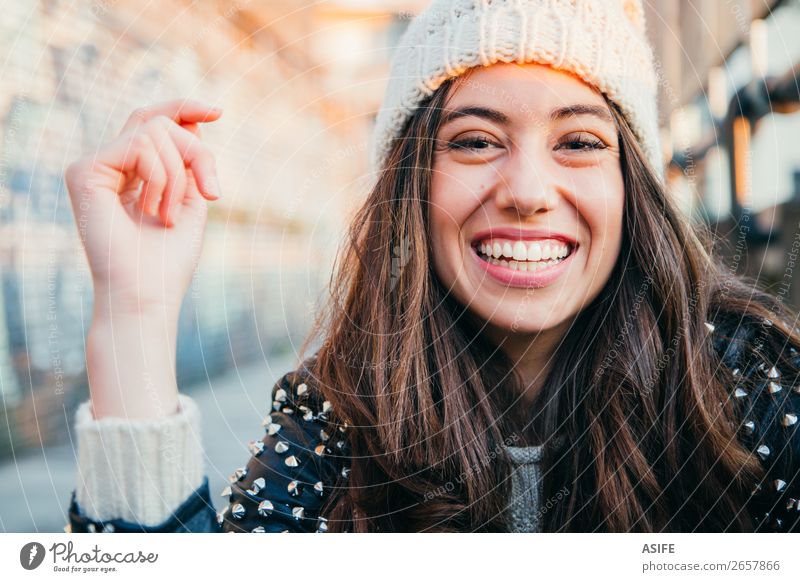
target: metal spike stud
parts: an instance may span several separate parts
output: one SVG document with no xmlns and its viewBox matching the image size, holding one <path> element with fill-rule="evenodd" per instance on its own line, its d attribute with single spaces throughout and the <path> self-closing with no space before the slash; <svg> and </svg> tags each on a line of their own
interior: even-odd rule
<svg viewBox="0 0 800 582">
<path fill-rule="evenodd" d="M 232 495 L 232 491 L 230 486 L 226 486 L 222 491 L 220 495 L 222 497 L 229 497 Z"/>
<path fill-rule="evenodd" d="M 243 518 L 245 514 L 245 509 L 243 505 L 239 503 L 236 504 L 231 507 L 231 514 L 234 518 L 239 520 Z"/>
<path fill-rule="evenodd" d="M 308 388 L 306 384 L 307 383 L 302 383 L 297 386 L 296 391 L 297 396 L 299 397 L 303 395 L 307 392 Z"/>
<path fill-rule="evenodd" d="M 770 393 L 776 393 L 781 391 L 782 387 L 778 384 L 776 382 L 770 381 L 768 387 Z"/>
<path fill-rule="evenodd" d="M 247 491 L 256 496 L 261 490 L 263 490 L 266 484 L 264 477 L 259 477 L 253 481 L 252 488 Z"/>
<path fill-rule="evenodd" d="M 299 520 L 298 521 L 304 517 L 304 508 L 299 506 L 297 506 L 292 508 L 292 514 L 295 520 Z"/>
<path fill-rule="evenodd" d="M 776 492 L 780 492 L 784 491 L 787 485 L 787 484 L 784 480 L 780 479 L 777 479 L 773 481 L 773 485 L 776 491 Z"/>
<path fill-rule="evenodd" d="M 322 497 L 324 492 L 323 487 L 323 482 L 319 481 L 315 483 L 314 487 L 314 491 L 318 496 Z"/>
<path fill-rule="evenodd" d="M 746 422 L 743 425 L 743 432 L 748 435 L 752 435 L 754 433 L 755 429 L 755 425 L 754 421 L 751 420 Z"/>
<path fill-rule="evenodd" d="M 327 519 L 323 517 L 319 517 L 316 532 L 319 533 L 324 533 L 328 531 Z"/>
<path fill-rule="evenodd" d="M 294 497 L 298 497 L 301 493 L 300 483 L 296 480 L 291 480 L 287 487 L 287 490 L 290 495 Z"/>
<path fill-rule="evenodd" d="M 775 366 L 772 366 L 768 372 L 767 375 L 769 378 L 774 379 L 780 377 L 780 373 L 779 372 L 776 368 Z"/>
<path fill-rule="evenodd" d="M 289 445 L 284 441 L 280 441 L 278 442 L 277 442 L 274 449 L 276 453 L 281 454 L 282 454 L 289 450 Z"/>
<path fill-rule="evenodd" d="M 296 456 L 292 455 L 286 458 L 284 462 L 287 466 L 292 467 L 296 467 L 300 465 L 299 461 Z"/>
<path fill-rule="evenodd" d="M 272 423 L 268 426 L 267 431 L 268 435 L 272 436 L 276 434 L 281 430 L 282 426 L 276 423 Z"/>
<path fill-rule="evenodd" d="M 250 451 L 254 456 L 258 456 L 262 454 L 265 446 L 263 442 L 254 440 L 249 442 L 249 447 Z"/>
<path fill-rule="evenodd" d="M 285 402 L 287 399 L 287 395 L 286 391 L 282 388 L 279 388 L 275 393 L 274 400 L 281 402 Z"/>
<path fill-rule="evenodd" d="M 321 457 L 324 455 L 325 451 L 325 446 L 324 444 L 320 444 L 315 447 L 314 451 L 316 455 Z"/>
<path fill-rule="evenodd" d="M 325 415 L 326 414 L 332 409 L 332 405 L 330 401 L 326 400 L 325 400 L 322 405 L 322 411 Z"/>
<path fill-rule="evenodd" d="M 262 427 L 265 427 L 274 422 L 271 414 L 267 414 L 264 418 L 261 424 Z"/>
<path fill-rule="evenodd" d="M 265 528 L 261 525 L 259 525 L 251 530 L 251 533 L 266 533 L 266 532 Z"/>
<path fill-rule="evenodd" d="M 747 396 L 748 392 L 741 388 L 736 388 L 735 392 L 734 390 L 734 395 L 737 399 L 741 399 Z"/>
<path fill-rule="evenodd" d="M 781 422 L 782 426 L 787 428 L 797 423 L 798 418 L 796 414 L 792 413 L 786 413 L 783 418 Z"/>
<path fill-rule="evenodd" d="M 715 328 L 715 326 L 709 322 L 705 322 L 705 325 L 709 332 L 714 332 Z"/>
<path fill-rule="evenodd" d="M 271 501 L 267 500 L 262 500 L 259 504 L 257 508 L 259 515 L 266 517 L 272 514 L 274 507 Z"/>
<path fill-rule="evenodd" d="M 757 450 L 758 455 L 763 459 L 761 460 L 766 460 L 769 456 L 771 452 L 770 448 L 766 445 L 761 445 Z"/>
<path fill-rule="evenodd" d="M 323 441 L 327 441 L 330 437 L 327 432 L 323 429 L 320 429 L 320 439 Z"/>
<path fill-rule="evenodd" d="M 242 467 L 237 469 L 230 475 L 228 479 L 231 484 L 239 480 L 246 475 L 247 471 L 246 468 Z"/>
</svg>

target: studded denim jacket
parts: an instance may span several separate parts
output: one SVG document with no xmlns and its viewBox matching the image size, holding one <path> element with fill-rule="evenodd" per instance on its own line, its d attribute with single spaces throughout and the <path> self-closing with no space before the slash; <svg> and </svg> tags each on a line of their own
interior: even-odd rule
<svg viewBox="0 0 800 582">
<path fill-rule="evenodd" d="M 265 436 L 250 443 L 251 456 L 244 467 L 235 470 L 221 494 L 228 502 L 218 514 L 211 500 L 207 478 L 162 524 L 146 526 L 117 519 L 103 523 L 90 520 L 78 508 L 73 494 L 69 509 L 69 528 L 74 532 L 326 532 L 329 524 L 320 511 L 328 497 L 347 484 L 349 470 L 346 426 L 337 426 L 329 419 L 330 403 L 323 401 L 311 390 L 305 365 L 282 376 L 272 388 L 273 405 L 263 422 Z M 782 369 L 749 348 L 755 332 L 753 327 L 714 321 L 707 324 L 715 348 L 731 381 L 730 395 L 740 413 L 739 436 L 741 442 L 760 459 L 767 476 L 763 481 L 754 485 L 751 502 L 747 505 L 757 524 L 757 531 L 800 531 L 800 425 L 797 421 L 800 410 L 800 384 L 790 371 Z M 791 358 L 800 367 L 800 354 L 792 347 L 788 347 Z"/>
</svg>

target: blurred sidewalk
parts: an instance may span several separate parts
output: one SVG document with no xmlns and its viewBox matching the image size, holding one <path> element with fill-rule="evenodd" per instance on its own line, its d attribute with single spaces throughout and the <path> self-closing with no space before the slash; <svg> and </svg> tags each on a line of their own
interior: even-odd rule
<svg viewBox="0 0 800 582">
<path fill-rule="evenodd" d="M 206 452 L 205 471 L 209 479 L 211 498 L 219 511 L 224 501 L 218 494 L 227 483 L 227 478 L 235 469 L 244 465 L 251 455 L 247 447 L 248 441 L 263 437 L 262 419 L 271 407 L 270 390 L 277 379 L 294 367 L 294 354 L 272 356 L 269 362 L 259 362 L 231 370 L 202 384 L 191 386 L 182 390 L 196 400 L 201 410 L 203 444 Z M 75 436 L 72 431 L 66 443 L 36 451 L 26 451 L 25 455 L 0 464 L 0 532 L 12 532 L 61 533 L 66 524 L 70 497 L 77 480 L 77 451 L 73 448 Z M 70 418 L 70 430 L 73 430 L 74 419 Z"/>
</svg>

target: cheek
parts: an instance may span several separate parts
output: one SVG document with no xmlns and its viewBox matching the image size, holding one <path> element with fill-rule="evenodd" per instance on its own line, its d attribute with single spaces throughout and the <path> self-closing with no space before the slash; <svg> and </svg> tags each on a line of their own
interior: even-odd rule
<svg viewBox="0 0 800 582">
<path fill-rule="evenodd" d="M 595 194 L 584 199 L 581 204 L 580 213 L 586 222 L 591 235 L 591 249 L 596 255 L 595 259 L 603 265 L 603 269 L 609 271 L 617 259 L 621 244 L 624 207 L 624 186 L 620 177 L 606 177 L 601 183 L 606 185 L 599 189 L 584 190 Z"/>
<path fill-rule="evenodd" d="M 458 236 L 463 226 L 480 205 L 480 193 L 483 187 L 484 181 L 473 177 L 469 177 L 450 172 L 444 165 L 434 166 L 434 171 L 431 182 L 429 217 L 431 225 L 433 243 L 444 242 L 443 239 Z M 452 239 L 447 243 L 452 246 Z"/>
</svg>

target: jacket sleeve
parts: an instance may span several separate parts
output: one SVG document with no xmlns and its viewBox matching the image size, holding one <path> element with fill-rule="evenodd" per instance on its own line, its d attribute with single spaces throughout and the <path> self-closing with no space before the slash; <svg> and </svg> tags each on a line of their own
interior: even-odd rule
<svg viewBox="0 0 800 582">
<path fill-rule="evenodd" d="M 68 532 L 109 532 L 180 533 L 206 532 L 217 533 L 240 532 L 326 532 L 328 522 L 319 512 L 331 492 L 348 476 L 343 454 L 350 449 L 345 440 L 344 428 L 335 427 L 327 421 L 331 404 L 313 396 L 300 370 L 287 373 L 276 382 L 271 391 L 273 404 L 262 422 L 264 436 L 249 443 L 251 455 L 245 466 L 236 469 L 228 478 L 229 483 L 221 493 L 227 503 L 221 512 L 216 513 L 212 502 L 207 478 L 202 475 L 200 484 L 188 490 L 178 503 L 164 513 L 151 513 L 148 521 L 120 516 L 124 500 L 110 479 L 96 484 L 94 496 L 103 499 L 109 495 L 116 500 L 112 505 L 115 509 L 102 514 L 103 520 L 83 509 L 75 491 L 70 504 Z M 197 422 L 197 417 L 183 418 L 173 415 L 169 430 L 180 435 L 180 429 Z M 164 470 L 154 481 L 155 486 L 162 486 L 176 476 Z M 151 425 L 147 431 L 134 432 L 140 439 L 131 441 L 141 449 L 142 435 L 152 431 Z M 159 491 L 151 489 L 150 496 L 159 500 Z M 141 506 L 136 506 L 133 513 L 138 516 L 142 515 Z M 133 422 L 134 428 L 140 428 L 138 422 Z M 133 477 L 130 472 L 121 477 Z"/>
<path fill-rule="evenodd" d="M 732 339 L 727 346 L 724 359 L 730 368 L 733 381 L 731 395 L 740 413 L 739 437 L 743 444 L 757 456 L 765 472 L 765 477 L 754 486 L 749 507 L 757 524 L 757 532 L 800 532 L 800 435 L 798 419 L 800 412 L 800 355 L 796 348 L 786 343 L 779 349 L 752 349 L 759 343 L 752 329 L 748 331 L 733 330 L 729 332 Z"/>
<path fill-rule="evenodd" d="M 760 363 L 752 373 L 758 377 L 758 384 L 752 396 L 748 422 L 753 422 L 745 430 L 753 429 L 755 451 L 766 471 L 766 477 L 756 485 L 754 492 L 757 510 L 756 516 L 760 531 L 783 532 L 800 532 L 800 449 L 800 432 L 798 428 L 798 414 L 800 410 L 800 386 L 789 370 L 769 363 Z M 795 355 L 796 365 L 800 366 L 800 359 Z"/>
<path fill-rule="evenodd" d="M 313 383 L 302 368 L 282 377 L 272 388 L 272 407 L 262 422 L 266 435 L 249 443 L 252 455 L 245 466 L 238 469 L 228 478 L 230 483 L 221 493 L 229 502 L 217 517 L 221 528 L 224 532 L 325 532 L 329 523 L 321 511 L 327 500 L 346 482 L 349 471 L 347 458 L 350 448 L 346 441 L 345 428 L 328 420 L 332 405 L 323 399 L 313 387 Z"/>
</svg>

